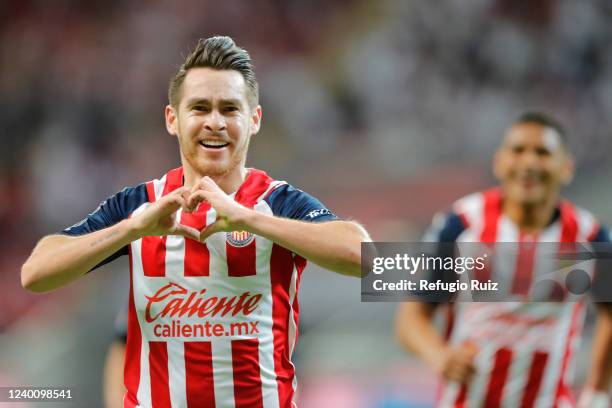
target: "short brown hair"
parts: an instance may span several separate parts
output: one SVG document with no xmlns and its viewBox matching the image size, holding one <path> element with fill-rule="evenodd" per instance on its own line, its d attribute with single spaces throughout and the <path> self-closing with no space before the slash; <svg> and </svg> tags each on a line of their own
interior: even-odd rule
<svg viewBox="0 0 612 408">
<path fill-rule="evenodd" d="M 255 77 L 254 68 L 250 56 L 246 50 L 236 45 L 232 38 L 225 36 L 215 36 L 208 38 L 199 40 L 196 46 L 188 55 L 176 74 L 172 77 L 169 84 L 168 97 L 170 103 L 174 108 L 178 107 L 181 97 L 181 87 L 187 73 L 191 68 L 202 67 L 206 67 L 218 70 L 234 70 L 239 72 L 244 78 L 247 88 L 247 101 L 251 107 L 257 106 L 259 97 L 258 90 L 258 84 Z"/>
</svg>

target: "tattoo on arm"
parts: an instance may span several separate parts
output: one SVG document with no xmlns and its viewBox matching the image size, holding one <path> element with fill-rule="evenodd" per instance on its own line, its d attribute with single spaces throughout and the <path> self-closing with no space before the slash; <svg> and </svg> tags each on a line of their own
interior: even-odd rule
<svg viewBox="0 0 612 408">
<path fill-rule="evenodd" d="M 106 241 L 110 240 L 111 239 L 115 236 L 118 235 L 118 231 L 111 231 L 111 232 L 95 241 L 91 243 L 91 247 L 94 247 L 99 245 Z"/>
</svg>

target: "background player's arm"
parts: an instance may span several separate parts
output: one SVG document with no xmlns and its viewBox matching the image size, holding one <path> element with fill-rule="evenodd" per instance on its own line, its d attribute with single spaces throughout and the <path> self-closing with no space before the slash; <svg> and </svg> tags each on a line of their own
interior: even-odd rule
<svg viewBox="0 0 612 408">
<path fill-rule="evenodd" d="M 476 347 L 468 345 L 449 346 L 434 326 L 433 319 L 436 304 L 416 302 L 405 302 L 399 306 L 396 318 L 396 337 L 403 347 L 421 358 L 434 369 L 437 374 L 448 380 L 465 383 L 470 381 L 475 372 L 473 361 L 477 351 Z"/>
<path fill-rule="evenodd" d="M 181 225 L 175 220 L 175 214 L 178 209 L 185 204 L 188 189 L 180 188 L 152 204 L 144 211 L 133 218 L 126 219 L 106 228 L 79 236 L 52 235 L 43 238 L 37 245 L 22 267 L 21 274 L 22 286 L 34 292 L 44 292 L 61 287 L 79 278 L 132 241 L 143 236 L 167 235 L 172 234 L 188 236 L 197 239 L 200 234 L 195 229 Z"/>
<path fill-rule="evenodd" d="M 122 339 L 117 339 L 111 344 L 106 357 L 104 371 L 104 381 L 103 388 L 105 408 L 122 408 L 124 395 L 126 391 L 124 384 L 124 364 L 126 345 Z"/>
<path fill-rule="evenodd" d="M 598 391 L 609 392 L 612 375 L 612 304 L 608 303 L 597 303 L 597 318 L 594 336 L 592 342 L 592 353 L 590 371 L 586 382 L 585 387 Z"/>
</svg>

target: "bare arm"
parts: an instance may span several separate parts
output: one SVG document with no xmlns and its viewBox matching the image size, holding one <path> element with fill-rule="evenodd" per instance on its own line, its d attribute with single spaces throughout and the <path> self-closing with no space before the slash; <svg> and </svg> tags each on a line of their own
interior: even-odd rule
<svg viewBox="0 0 612 408">
<path fill-rule="evenodd" d="M 595 331 L 592 343 L 592 354 L 590 371 L 585 386 L 594 390 L 609 392 L 612 375 L 612 304 L 599 303 L 597 306 L 597 318 Z"/>
<path fill-rule="evenodd" d="M 448 345 L 433 325 L 433 315 L 435 307 L 433 304 L 417 302 L 408 302 L 400 304 L 396 318 L 396 336 L 401 345 L 409 351 L 414 353 L 421 358 L 438 374 L 447 380 L 465 383 L 470 381 L 475 372 L 473 361 L 478 350 L 472 345 L 468 344 L 453 346 Z"/>
<path fill-rule="evenodd" d="M 126 346 L 124 342 L 118 340 L 112 343 L 106 357 L 104 372 L 104 380 L 103 389 L 105 408 L 122 408 L 124 395 L 126 391 L 124 384 L 124 363 Z"/>
<path fill-rule="evenodd" d="M 192 228 L 184 226 L 178 223 L 175 216 L 177 210 L 185 204 L 186 196 L 188 189 L 181 188 L 176 190 L 152 204 L 144 211 L 133 218 L 124 220 L 112 226 L 87 234 L 79 236 L 71 236 L 53 235 L 43 238 L 37 245 L 22 267 L 21 274 L 22 285 L 29 290 L 35 292 L 44 292 L 56 289 L 73 281 L 82 276 L 102 261 L 132 241 L 144 236 L 154 236 L 175 234 L 187 236 L 197 239 L 200 233 Z"/>
<path fill-rule="evenodd" d="M 217 221 L 203 229 L 199 240 L 204 240 L 209 236 L 220 231 L 245 230 L 269 239 L 299 255 L 325 268 L 339 273 L 357 277 L 361 276 L 361 241 L 371 241 L 366 230 L 357 223 L 348 221 L 333 221 L 318 223 L 307 222 L 277 217 L 260 213 L 238 204 L 225 193 L 209 177 L 204 177 L 193 189 L 187 207 L 193 209 L 202 201 L 207 201 L 214 207 L 217 213 Z"/>
<path fill-rule="evenodd" d="M 133 233 L 127 221 L 123 221 L 111 227 L 78 237 L 58 235 L 47 236 L 40 240 L 29 257 L 23 265 L 21 272 L 21 281 L 24 288 L 34 292 L 46 292 L 63 286 L 81 277 L 95 266 L 127 244 L 133 239 Z"/>
</svg>

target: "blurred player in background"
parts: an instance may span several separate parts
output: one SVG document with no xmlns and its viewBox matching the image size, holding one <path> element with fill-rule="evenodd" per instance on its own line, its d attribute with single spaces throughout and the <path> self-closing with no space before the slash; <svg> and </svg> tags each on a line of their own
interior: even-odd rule
<svg viewBox="0 0 612 408">
<path fill-rule="evenodd" d="M 577 406 L 570 392 L 572 364 L 585 313 L 584 301 L 575 302 L 543 303 L 454 303 L 453 327 L 447 339 L 436 331 L 432 322 L 437 303 L 405 302 L 398 309 L 396 331 L 401 344 L 427 362 L 444 380 L 439 401 L 439 407 L 569 407 Z M 542 113 L 532 112 L 523 115 L 509 128 L 494 158 L 494 173 L 501 187 L 470 195 L 457 201 L 448 214 L 436 216 L 425 241 L 436 242 L 508 242 L 517 244 L 516 266 L 511 267 L 513 294 L 526 295 L 532 287 L 532 273 L 537 264 L 534 244 L 538 242 L 609 242 L 608 233 L 590 213 L 559 197 L 561 187 L 572 180 L 574 167 L 564 130 L 556 120 Z M 612 365 L 612 313 L 608 304 L 597 303 L 597 323 L 592 349 L 592 360 L 588 377 L 578 407 L 607 407 Z M 492 271 L 505 269 L 492 264 Z"/>
<path fill-rule="evenodd" d="M 126 308 L 122 308 L 115 319 L 115 335 L 113 341 L 108 349 L 105 362 L 102 389 L 105 408 L 119 408 L 123 407 L 123 400 L 126 390 L 124 383 L 124 367 L 127 336 L 127 328 L 128 312 Z"/>
<path fill-rule="evenodd" d="M 169 104 L 165 110 L 167 131 L 178 138 L 182 166 L 153 181 L 127 188 L 106 200 L 84 220 L 58 234 L 42 238 L 22 268 L 22 285 L 32 291 L 46 292 L 63 286 L 121 255 L 129 255 L 131 272 L 125 369 L 125 407 L 292 407 L 296 384 L 295 371 L 291 358 L 297 335 L 299 278 L 308 260 L 344 275 L 360 276 L 360 243 L 370 238 L 360 224 L 340 220 L 318 200 L 284 182 L 274 180 L 261 170 L 244 167 L 250 138 L 259 131 L 262 116 L 256 79 L 248 52 L 236 46 L 230 37 L 214 37 L 200 40 L 169 84 Z"/>
</svg>

